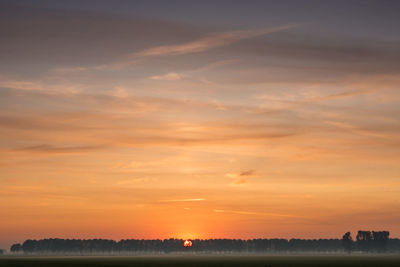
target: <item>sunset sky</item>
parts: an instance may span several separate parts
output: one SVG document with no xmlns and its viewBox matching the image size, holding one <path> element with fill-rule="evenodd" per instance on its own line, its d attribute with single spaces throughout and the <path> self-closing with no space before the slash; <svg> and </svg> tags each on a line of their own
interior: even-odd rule
<svg viewBox="0 0 400 267">
<path fill-rule="evenodd" d="M 65 238 L 227 238 L 340 238 L 345 231 L 368 230 L 390 230 L 392 238 L 400 235 L 400 1 L 102 1 L 0 1 L 0 248 L 29 239 L 56 237 Z"/>
</svg>

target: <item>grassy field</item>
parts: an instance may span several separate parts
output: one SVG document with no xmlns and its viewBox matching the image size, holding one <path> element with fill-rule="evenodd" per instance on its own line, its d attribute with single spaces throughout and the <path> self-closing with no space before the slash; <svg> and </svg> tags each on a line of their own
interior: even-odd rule
<svg viewBox="0 0 400 267">
<path fill-rule="evenodd" d="M 300 266 L 364 266 L 362 267 L 375 266 L 383 267 L 390 266 L 400 266 L 400 255 L 393 255 L 383 256 L 379 255 L 355 256 L 291 256 L 270 256 L 272 255 L 264 256 L 201 256 L 176 255 L 172 256 L 143 256 L 121 257 L 114 256 L 94 257 L 26 257 L 28 256 L 14 257 L 4 256 L 0 257 L 0 266 L 8 267 L 31 266 L 36 267 L 58 266 L 56 267 L 73 266 L 116 266 L 114 267 L 123 266 L 247 266 L 258 266 L 271 267 L 278 266 L 287 267 L 291 266 L 295 267 Z"/>
</svg>

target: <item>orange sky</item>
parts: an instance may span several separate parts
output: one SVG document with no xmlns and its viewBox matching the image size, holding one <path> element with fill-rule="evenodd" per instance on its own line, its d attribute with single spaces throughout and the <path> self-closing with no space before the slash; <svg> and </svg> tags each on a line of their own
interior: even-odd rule
<svg viewBox="0 0 400 267">
<path fill-rule="evenodd" d="M 84 58 L 71 62 L 43 61 L 26 57 L 13 59 L 16 71 L 0 71 L 0 246 L 7 249 L 10 244 L 28 239 L 52 237 L 71 238 L 217 238 L 222 237 L 233 238 L 292 237 L 307 238 L 340 237 L 344 232 L 365 229 L 391 231 L 391 236 L 400 236 L 400 163 L 400 73 L 383 59 L 379 70 L 368 69 L 369 63 L 377 62 L 368 58 L 362 68 L 351 60 L 351 55 L 344 55 L 344 61 L 327 58 L 315 59 L 315 44 L 298 45 L 309 52 L 300 53 L 295 47 L 283 52 L 273 46 L 259 55 L 251 48 L 274 42 L 288 46 L 287 36 L 300 37 L 309 26 L 301 24 L 283 23 L 264 27 L 221 28 L 205 33 L 196 28 L 176 40 L 152 39 L 147 35 L 137 35 L 148 42 L 115 55 L 111 52 L 95 60 Z M 323 36 L 316 39 L 322 54 L 330 52 L 330 38 Z M 347 38 L 341 46 L 352 45 L 363 48 L 364 42 Z M 77 38 L 75 45 L 84 47 L 83 41 Z M 61 53 L 66 43 L 60 42 Z"/>
</svg>

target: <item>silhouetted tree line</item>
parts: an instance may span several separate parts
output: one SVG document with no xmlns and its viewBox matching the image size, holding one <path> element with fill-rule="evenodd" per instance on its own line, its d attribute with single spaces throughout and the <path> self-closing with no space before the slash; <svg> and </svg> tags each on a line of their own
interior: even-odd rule
<svg viewBox="0 0 400 267">
<path fill-rule="evenodd" d="M 75 239 L 57 239 L 27 240 L 22 244 L 15 244 L 11 246 L 10 251 L 14 253 L 23 253 L 27 254 L 36 253 L 65 253 L 78 254 L 101 253 L 163 253 L 180 252 L 213 253 L 223 252 L 259 253 L 277 253 L 300 252 L 341 252 L 345 251 L 350 252 L 355 251 L 368 252 L 400 252 L 400 239 L 389 239 L 389 232 L 385 231 L 378 232 L 372 231 L 359 231 L 354 242 L 349 231 L 340 239 L 252 239 L 248 240 L 234 239 L 208 239 L 204 240 L 194 239 L 191 247 L 183 247 L 183 239 L 166 239 L 162 240 L 158 239 L 152 240 L 124 239 L 117 242 L 113 240 L 99 239 L 91 239 L 87 240 Z"/>
<path fill-rule="evenodd" d="M 389 237 L 390 233 L 387 231 L 358 231 L 355 243 L 353 240 L 350 232 L 345 233 L 342 239 L 342 243 L 345 250 L 350 253 L 352 250 L 356 250 L 365 252 L 369 253 L 370 252 L 380 252 L 380 253 L 388 251 L 388 249 L 392 251 L 400 251 L 400 244 L 399 239 L 390 239 Z"/>
</svg>

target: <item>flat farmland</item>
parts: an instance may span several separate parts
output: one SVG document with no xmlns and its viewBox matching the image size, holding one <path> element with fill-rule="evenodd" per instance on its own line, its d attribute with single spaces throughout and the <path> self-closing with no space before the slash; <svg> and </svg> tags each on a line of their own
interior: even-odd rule
<svg viewBox="0 0 400 267">
<path fill-rule="evenodd" d="M 303 255 L 236 255 L 232 256 L 222 255 L 215 256 L 197 255 L 165 255 L 161 256 L 60 256 L 17 256 L 4 256 L 0 257 L 0 267 L 15 267 L 26 266 L 39 267 L 56 266 L 60 267 L 75 266 L 79 267 L 82 266 L 116 266 L 114 267 L 123 266 L 252 266 L 275 267 L 320 266 L 344 266 L 364 266 L 362 267 L 375 266 L 383 267 L 390 266 L 400 266 L 400 255 L 343 255 L 339 256 Z"/>
</svg>

